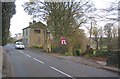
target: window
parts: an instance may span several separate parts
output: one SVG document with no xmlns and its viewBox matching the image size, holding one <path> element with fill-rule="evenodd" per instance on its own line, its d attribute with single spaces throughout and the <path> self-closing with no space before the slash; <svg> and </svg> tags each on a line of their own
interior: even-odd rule
<svg viewBox="0 0 120 79">
<path fill-rule="evenodd" d="M 23 42 L 16 42 L 16 45 L 23 45 Z"/>
<path fill-rule="evenodd" d="M 35 28 L 34 32 L 37 33 L 41 33 L 41 30 L 36 30 Z"/>
</svg>

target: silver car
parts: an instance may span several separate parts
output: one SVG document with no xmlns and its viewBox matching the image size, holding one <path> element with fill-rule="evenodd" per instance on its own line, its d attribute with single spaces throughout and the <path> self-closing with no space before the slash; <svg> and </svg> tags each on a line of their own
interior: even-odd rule
<svg viewBox="0 0 120 79">
<path fill-rule="evenodd" d="M 18 49 L 25 49 L 25 47 L 23 43 L 21 42 L 16 42 L 15 44 L 15 48 Z"/>
</svg>

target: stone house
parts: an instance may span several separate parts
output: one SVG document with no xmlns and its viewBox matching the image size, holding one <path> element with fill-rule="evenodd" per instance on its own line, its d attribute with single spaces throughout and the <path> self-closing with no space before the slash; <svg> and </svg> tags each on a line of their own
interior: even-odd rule
<svg viewBox="0 0 120 79">
<path fill-rule="evenodd" d="M 28 27 L 24 28 L 23 31 L 23 39 L 22 40 L 25 46 L 28 47 L 32 47 L 36 45 L 37 46 L 41 46 L 39 45 L 45 46 L 46 42 L 46 25 L 42 24 L 44 23 L 33 21 L 33 23 L 30 22 Z"/>
</svg>

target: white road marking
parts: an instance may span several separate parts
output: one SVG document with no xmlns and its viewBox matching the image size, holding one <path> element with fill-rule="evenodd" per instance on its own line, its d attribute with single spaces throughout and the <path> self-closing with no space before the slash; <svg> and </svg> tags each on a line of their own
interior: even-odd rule
<svg viewBox="0 0 120 79">
<path fill-rule="evenodd" d="M 51 66 L 50 68 L 51 68 L 56 71 L 62 74 L 67 76 L 68 77 L 72 78 L 73 79 L 77 79 L 73 77 L 72 76 L 67 74 L 60 70 L 56 68 Z M 34 60 L 43 64 L 45 63 L 35 58 L 33 58 Z M 26 54 L 24 54 L 28 57 L 32 57 L 30 55 Z M 20 50 L 19 52 L 23 54 L 22 50 L 21 52 Z M 11 46 L 9 46 L 13 48 L 15 47 Z M 45 54 L 45 53 L 44 52 L 44 54 Z"/>
<path fill-rule="evenodd" d="M 52 67 L 49 67 L 60 73 L 67 76 L 68 77 L 73 78 L 71 79 L 76 79 L 70 75 L 67 74 L 62 71 L 59 70 L 54 67 L 50 66 Z"/>
<path fill-rule="evenodd" d="M 26 54 L 24 54 L 28 57 L 32 57 L 30 55 Z"/>
<path fill-rule="evenodd" d="M 21 51 L 19 52 L 23 54 L 23 52 Z"/>
<path fill-rule="evenodd" d="M 33 58 L 34 60 L 39 62 L 43 64 L 45 63 L 35 58 Z"/>
</svg>

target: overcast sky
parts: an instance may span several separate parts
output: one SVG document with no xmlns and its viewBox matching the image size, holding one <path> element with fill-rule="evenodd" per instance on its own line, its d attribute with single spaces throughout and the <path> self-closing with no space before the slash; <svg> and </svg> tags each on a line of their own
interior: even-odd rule
<svg viewBox="0 0 120 79">
<path fill-rule="evenodd" d="M 14 34 L 21 33 L 22 33 L 22 29 L 28 26 L 29 24 L 29 22 L 33 21 L 29 18 L 32 18 L 26 14 L 28 13 L 25 13 L 23 7 L 22 6 L 25 1 L 30 1 L 28 0 L 16 0 L 15 4 L 16 6 L 16 14 L 14 15 L 13 16 L 11 20 L 11 24 L 10 29 L 11 32 L 13 37 L 16 35 Z M 96 8 L 101 9 L 99 8 L 104 8 L 108 6 L 110 2 L 117 1 L 115 0 L 93 0 L 93 4 L 94 3 Z"/>
</svg>

